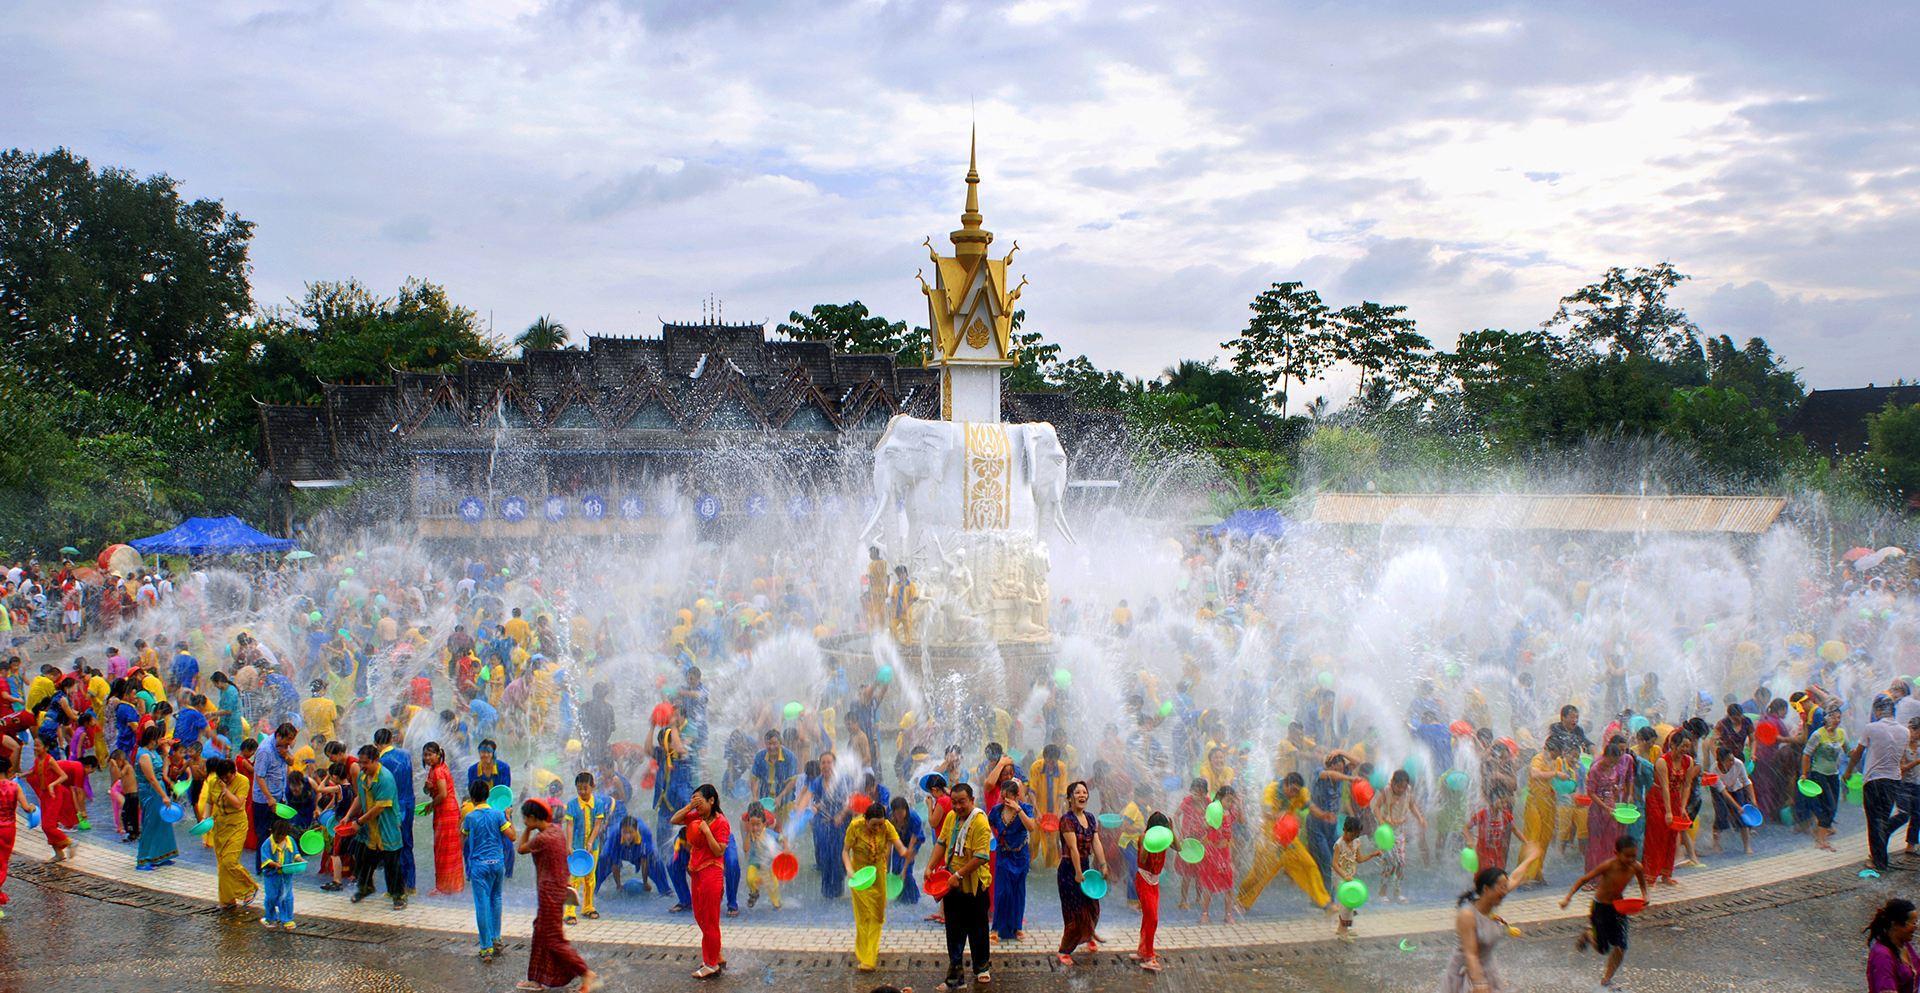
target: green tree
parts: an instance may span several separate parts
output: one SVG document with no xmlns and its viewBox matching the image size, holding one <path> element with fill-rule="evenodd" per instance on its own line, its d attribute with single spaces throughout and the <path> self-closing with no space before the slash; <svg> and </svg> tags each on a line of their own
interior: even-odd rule
<svg viewBox="0 0 1920 993">
<path fill-rule="evenodd" d="M 871 313 L 863 303 L 856 300 L 845 304 L 817 304 L 808 313 L 790 312 L 788 322 L 778 324 L 776 330 L 795 340 L 826 342 L 837 352 L 857 354 L 893 354 L 901 366 L 919 366 L 925 362 L 925 329 L 910 329 L 904 321 L 890 321 Z"/>
<path fill-rule="evenodd" d="M 15 149 L 0 153 L 0 322 L 0 358 L 75 388 L 101 393 L 120 392 L 158 403 L 190 398 L 206 385 L 210 366 L 232 324 L 251 309 L 248 248 L 253 226 L 214 200 L 182 200 L 174 180 L 162 174 L 141 179 L 125 169 L 95 170 L 86 160 L 62 148 L 41 156 Z"/>
<path fill-rule="evenodd" d="M 1920 494 L 1920 404 L 1901 407 L 1890 403 L 1870 418 L 1868 424 L 1868 445 L 1865 459 L 1883 474 L 1886 484 L 1900 497 L 1909 498 Z"/>
<path fill-rule="evenodd" d="M 1329 309 L 1316 292 L 1295 281 L 1273 284 L 1248 304 L 1253 316 L 1239 335 L 1221 345 L 1232 353 L 1233 371 L 1258 378 L 1283 418 L 1287 414 L 1290 382 L 1303 384 L 1319 376 L 1335 360 L 1328 336 Z"/>
<path fill-rule="evenodd" d="M 1149 385 L 1149 391 L 1190 396 L 1199 405 L 1216 407 L 1225 413 L 1252 422 L 1262 416 L 1263 386 L 1257 377 L 1218 367 L 1216 362 L 1187 359 L 1163 370 L 1157 382 Z"/>
<path fill-rule="evenodd" d="M 482 331 L 475 311 L 453 304 L 443 286 L 411 277 L 394 297 L 376 297 L 356 280 L 309 283 L 305 297 L 293 305 L 294 332 L 310 342 L 307 369 L 322 382 L 389 380 L 394 369 L 428 372 L 454 371 L 463 359 L 491 359 L 503 357 L 501 346 Z"/>
<path fill-rule="evenodd" d="M 1701 387 L 1676 389 L 1671 394 L 1664 433 L 1688 446 L 1707 466 L 1741 480 L 1755 480 L 1775 477 L 1790 449 L 1781 437 L 1772 414 L 1735 388 Z"/>
<path fill-rule="evenodd" d="M 1769 412 L 1776 421 L 1784 421 L 1804 398 L 1805 390 L 1797 371 L 1785 368 L 1766 342 L 1758 337 L 1750 338 L 1744 346 L 1736 346 L 1728 335 L 1707 338 L 1705 344 L 1709 386 L 1739 390 L 1757 406 Z"/>
<path fill-rule="evenodd" d="M 547 315 L 541 315 L 512 341 L 523 357 L 527 351 L 568 349 L 572 347 L 568 342 L 569 331 L 564 324 L 554 321 Z"/>
<path fill-rule="evenodd" d="M 1358 368 L 1361 375 L 1355 390 L 1357 395 L 1366 393 L 1371 378 L 1378 377 L 1396 389 L 1428 390 L 1433 363 L 1432 343 L 1417 332 L 1415 322 L 1404 316 L 1406 307 L 1366 302 L 1342 308 L 1328 320 L 1326 335 L 1332 358 Z"/>
<path fill-rule="evenodd" d="M 1059 361 L 1060 345 L 1046 342 L 1041 332 L 1024 329 L 1025 311 L 1015 310 L 1010 319 L 1010 341 L 1012 345 L 1014 364 L 1003 371 L 1002 389 L 1008 392 L 1043 392 L 1061 389 L 1061 384 L 1054 379 Z"/>
<path fill-rule="evenodd" d="M 1697 326 L 1669 298 L 1670 290 L 1691 277 L 1678 271 L 1670 263 L 1662 262 L 1650 268 L 1609 268 L 1598 282 L 1585 286 L 1562 298 L 1556 312 L 1542 326 L 1549 330 L 1563 331 L 1576 356 L 1646 357 L 1665 362 L 1697 362 L 1701 359 Z"/>
<path fill-rule="evenodd" d="M 1460 334 L 1453 352 L 1438 356 L 1438 367 L 1458 397 L 1469 426 L 1497 430 L 1518 416 L 1527 392 L 1556 374 L 1562 361 L 1558 339 L 1542 329 L 1512 332 L 1501 329 L 1484 329 Z"/>
</svg>

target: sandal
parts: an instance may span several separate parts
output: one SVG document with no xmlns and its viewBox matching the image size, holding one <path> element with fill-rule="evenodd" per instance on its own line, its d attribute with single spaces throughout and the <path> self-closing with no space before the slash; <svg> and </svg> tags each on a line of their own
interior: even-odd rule
<svg viewBox="0 0 1920 993">
<path fill-rule="evenodd" d="M 583 916 L 590 920 L 598 920 L 601 916 L 599 912 L 596 910 L 594 911 L 587 911 Z"/>
</svg>

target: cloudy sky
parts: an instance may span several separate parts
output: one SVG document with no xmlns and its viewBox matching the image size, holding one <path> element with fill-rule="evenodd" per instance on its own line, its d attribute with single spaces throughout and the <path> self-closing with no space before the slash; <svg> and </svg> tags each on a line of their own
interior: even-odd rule
<svg viewBox="0 0 1920 993">
<path fill-rule="evenodd" d="M 1002 250 L 1018 238 L 1031 326 L 1102 364 L 1148 375 L 1182 357 L 1207 357 L 1244 322 L 1246 301 L 1272 280 L 1302 279 L 1337 305 L 1366 299 L 1404 304 L 1440 345 L 1465 328 L 1531 326 L 1606 267 L 1669 260 L 1695 277 L 1680 299 L 1708 332 L 1765 336 L 1819 388 L 1920 375 L 1920 8 L 1907 4 L 1074 2 L 957 3 L 652 0 L 411 0 L 388 3 L 21 1 L 0 22 L 0 144 L 43 150 L 64 144 L 96 162 L 167 174 L 259 223 L 253 251 L 257 300 L 281 302 L 309 279 L 352 277 L 389 289 L 411 274 L 436 280 L 507 333 L 548 312 L 581 335 L 656 332 L 656 317 L 695 319 L 708 293 L 722 298 L 728 320 L 773 319 L 815 303 L 859 298 L 885 315 L 925 323 L 919 242 L 958 225 L 969 121 L 978 120 L 984 212 Z"/>
</svg>

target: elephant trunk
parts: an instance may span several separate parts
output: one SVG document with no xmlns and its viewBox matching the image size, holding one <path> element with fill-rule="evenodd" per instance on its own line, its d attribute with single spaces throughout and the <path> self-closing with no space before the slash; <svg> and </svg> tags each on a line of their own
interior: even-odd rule
<svg viewBox="0 0 1920 993">
<path fill-rule="evenodd" d="M 1051 512 L 1050 516 L 1054 524 L 1065 538 L 1072 544 L 1077 544 L 1077 539 L 1070 526 L 1064 513 L 1064 501 L 1056 501 L 1051 504 Z"/>
</svg>

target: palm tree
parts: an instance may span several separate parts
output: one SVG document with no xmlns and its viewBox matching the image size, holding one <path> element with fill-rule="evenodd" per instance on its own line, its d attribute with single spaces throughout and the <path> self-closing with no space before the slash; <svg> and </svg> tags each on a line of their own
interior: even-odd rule
<svg viewBox="0 0 1920 993">
<path fill-rule="evenodd" d="M 568 330 L 564 324 L 554 321 L 547 315 L 541 315 L 513 340 L 524 356 L 527 351 L 540 350 L 559 350 L 573 347 L 568 343 Z"/>
</svg>

